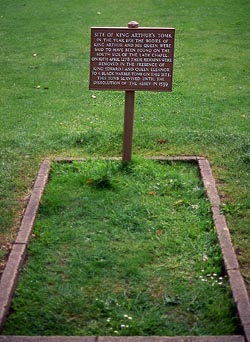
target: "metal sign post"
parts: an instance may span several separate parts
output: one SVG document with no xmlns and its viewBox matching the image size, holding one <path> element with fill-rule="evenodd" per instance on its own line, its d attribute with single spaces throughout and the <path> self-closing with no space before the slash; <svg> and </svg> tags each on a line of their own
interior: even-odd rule
<svg viewBox="0 0 250 342">
<path fill-rule="evenodd" d="M 172 81 L 174 50 L 174 42 L 175 28 L 139 28 L 137 22 L 132 21 L 128 23 L 128 27 L 95 27 L 91 28 L 91 49 L 90 72 L 90 84 L 89 89 L 94 90 L 125 90 L 124 130 L 123 139 L 123 153 L 122 157 L 124 162 L 130 162 L 132 153 L 133 120 L 134 112 L 134 104 L 135 90 L 146 91 L 155 91 L 168 92 L 172 91 Z"/>
</svg>

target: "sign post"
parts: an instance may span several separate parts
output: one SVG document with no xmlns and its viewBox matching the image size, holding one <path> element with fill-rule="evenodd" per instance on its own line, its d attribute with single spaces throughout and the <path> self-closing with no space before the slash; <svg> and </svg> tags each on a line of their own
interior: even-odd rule
<svg viewBox="0 0 250 342">
<path fill-rule="evenodd" d="M 139 28 L 137 22 L 131 21 L 126 28 L 120 27 L 116 28 L 112 27 L 95 27 L 91 28 L 91 49 L 90 72 L 90 84 L 89 89 L 94 90 L 125 90 L 124 132 L 123 137 L 123 161 L 130 162 L 132 153 L 133 119 L 134 111 L 134 102 L 135 90 L 146 91 L 157 91 L 168 92 L 172 91 L 172 81 L 174 50 L 174 42 L 175 28 Z"/>
<path fill-rule="evenodd" d="M 122 160 L 125 162 L 129 162 L 131 161 L 132 151 L 132 142 L 133 132 L 134 102 L 135 92 L 133 91 L 125 91 L 125 100 L 124 121 L 123 142 L 123 151 Z"/>
<path fill-rule="evenodd" d="M 125 100 L 124 121 L 123 142 L 123 151 L 122 158 L 123 162 L 130 162 L 132 157 L 132 153 L 133 133 L 134 109 L 134 105 L 135 91 L 131 90 L 132 91 L 125 91 Z M 138 23 L 134 21 L 132 21 L 128 23 L 128 28 L 138 28 Z"/>
</svg>

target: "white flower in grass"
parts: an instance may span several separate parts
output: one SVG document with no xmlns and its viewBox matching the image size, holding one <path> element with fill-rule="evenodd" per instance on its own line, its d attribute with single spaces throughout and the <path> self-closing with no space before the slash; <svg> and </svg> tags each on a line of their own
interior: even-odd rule
<svg viewBox="0 0 250 342">
<path fill-rule="evenodd" d="M 203 255 L 203 261 L 206 262 L 208 261 L 208 259 L 207 255 Z"/>
<path fill-rule="evenodd" d="M 199 207 L 200 206 L 196 204 L 192 204 L 194 205 L 191 205 L 192 209 L 193 209 L 197 210 Z"/>
<path fill-rule="evenodd" d="M 123 317 L 128 319 L 131 320 L 132 320 L 132 317 L 127 315 L 128 314 L 124 314 Z"/>
</svg>

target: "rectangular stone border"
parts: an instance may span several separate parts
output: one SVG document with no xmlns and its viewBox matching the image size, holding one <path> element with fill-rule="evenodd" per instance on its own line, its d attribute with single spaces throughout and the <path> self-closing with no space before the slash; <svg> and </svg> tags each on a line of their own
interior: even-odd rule
<svg viewBox="0 0 250 342">
<path fill-rule="evenodd" d="M 0 336 L 0 342 L 244 342 L 245 340 L 244 336 L 236 335 L 238 336 L 182 336 L 174 337 L 152 336 L 123 336 L 119 337 L 109 336 L 103 336 L 99 337 L 93 336 L 45 336 Z"/>
<path fill-rule="evenodd" d="M 43 342 L 47 341 L 56 342 L 63 342 L 63 341 L 76 342 L 157 342 L 250 342 L 250 304 L 249 299 L 245 285 L 231 240 L 230 233 L 224 216 L 221 211 L 221 204 L 216 185 L 209 162 L 205 157 L 193 156 L 183 156 L 167 157 L 162 156 L 147 158 L 149 159 L 169 162 L 170 161 L 175 161 L 194 162 L 198 164 L 200 172 L 206 191 L 207 196 L 211 204 L 211 210 L 223 257 L 225 269 L 229 278 L 233 296 L 244 333 L 244 336 L 239 335 L 235 336 L 189 336 L 167 337 L 147 336 L 143 337 L 137 336 L 129 337 L 99 336 L 54 336 L 50 337 L 46 336 L 42 337 L 38 336 L 0 336 L 0 342 Z M 0 282 L 0 331 L 2 330 L 10 308 L 12 299 L 18 279 L 20 270 L 24 262 L 27 248 L 39 207 L 41 197 L 48 181 L 52 159 L 45 159 L 41 165 L 34 185 L 32 194 L 27 205 L 15 243 L 14 243 Z M 86 161 L 86 158 L 55 158 L 54 161 L 61 162 Z M 120 160 L 120 158 L 101 158 L 106 159 Z"/>
</svg>

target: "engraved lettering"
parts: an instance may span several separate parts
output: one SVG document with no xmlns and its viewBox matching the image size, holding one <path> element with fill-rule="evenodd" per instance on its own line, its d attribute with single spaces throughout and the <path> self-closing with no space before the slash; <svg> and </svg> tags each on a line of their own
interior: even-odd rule
<svg viewBox="0 0 250 342">
<path fill-rule="evenodd" d="M 120 28 L 92 28 L 91 33 L 91 48 L 90 71 L 90 89 L 144 90 L 171 91 L 172 85 L 173 59 L 174 35 L 174 29 L 160 28 L 153 29 L 145 28 L 132 29 Z"/>
</svg>

